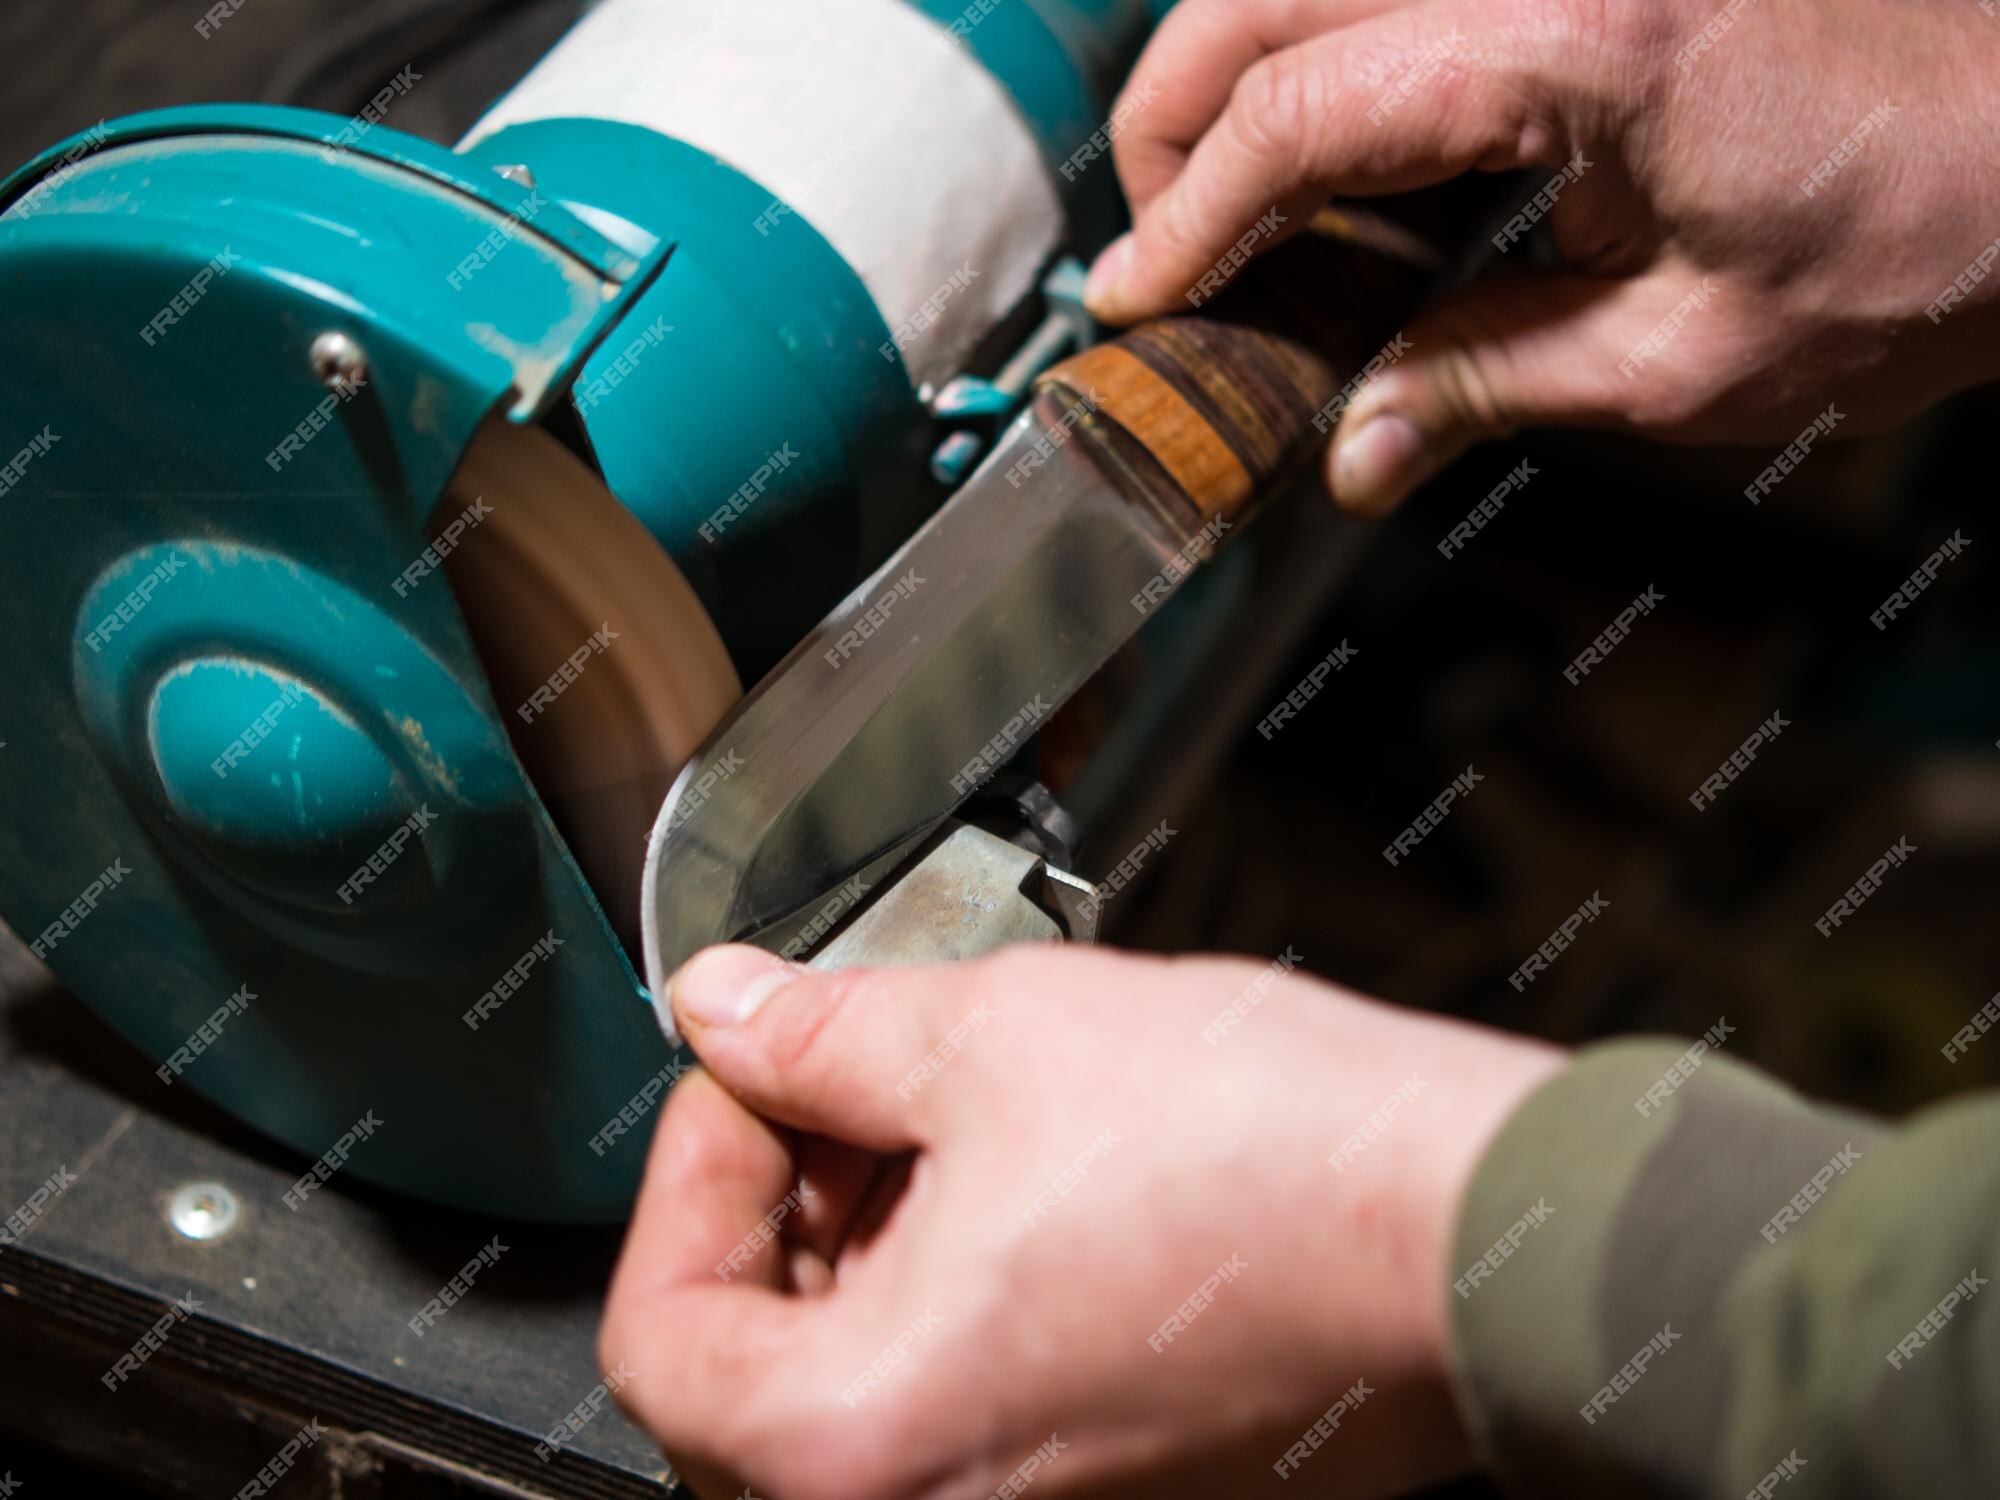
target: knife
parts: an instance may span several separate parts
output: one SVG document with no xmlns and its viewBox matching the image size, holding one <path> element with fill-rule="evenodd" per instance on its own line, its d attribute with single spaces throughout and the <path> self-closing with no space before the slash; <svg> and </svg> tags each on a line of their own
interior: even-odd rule
<svg viewBox="0 0 2000 1500">
<path fill-rule="evenodd" d="M 868 889 L 932 833 L 1130 638 L 1163 600 L 1325 441 L 1358 373 L 1414 308 L 1430 276 L 1382 234 L 1341 241 L 1305 235 L 1257 259 L 1209 309 L 1144 325 L 1055 366 L 973 476 L 872 576 L 854 591 L 730 713 L 669 789 L 649 840 L 641 912 L 647 981 L 671 1039 L 665 982 L 697 950 L 727 940 L 796 949 L 808 922 L 824 923 L 829 891 Z"/>
</svg>

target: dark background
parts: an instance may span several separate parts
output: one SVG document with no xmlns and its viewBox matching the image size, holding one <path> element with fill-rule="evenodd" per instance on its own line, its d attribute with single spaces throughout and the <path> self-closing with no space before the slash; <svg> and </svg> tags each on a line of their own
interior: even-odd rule
<svg viewBox="0 0 2000 1500">
<path fill-rule="evenodd" d="M 1290 683 L 1344 638 L 1359 655 L 1296 720 L 1268 742 L 1249 732 L 1196 806 L 1161 810 L 1177 831 L 1163 859 L 1114 906 L 1110 937 L 1132 947 L 1302 953 L 1308 968 L 1356 989 L 1572 1043 L 1644 1030 L 1697 1034 L 1727 1016 L 1732 1050 L 1813 1092 L 1893 1115 L 1996 1080 L 2000 1042 L 1948 1065 L 1938 1050 L 2000 984 L 1991 908 L 2000 884 L 2000 715 L 1986 502 L 1995 401 L 1990 391 L 1964 397 L 1890 438 L 1820 450 L 1758 508 L 1740 493 L 1774 452 L 1669 451 L 1614 437 L 1537 435 L 1473 454 L 1370 536 L 1363 560 L 1280 679 Z M 389 125 L 449 142 L 575 18 L 575 0 L 250 0 L 206 42 L 194 30 L 198 0 L 18 0 L 0 13 L 0 156 L 8 165 L 105 117 L 196 100 L 264 99 L 351 113 L 406 62 L 426 73 L 426 85 L 392 107 Z M 1564 666 L 1648 584 L 1667 601 L 1580 687 L 1564 681 Z M 1956 528 L 1973 543 L 1910 612 L 1879 633 L 1867 615 Z M 1812 924 L 1899 835 L 1919 852 L 1830 940 Z M 1505 978 L 1593 890 L 1611 907 L 1525 994 Z M 1459 556 L 1444 560 L 1435 545 L 1524 456 L 1541 472 Z M 1379 852 L 1469 763 L 1486 779 L 1395 869 Z M 1686 798 L 1774 711 L 1793 725 L 1705 812 Z M 1101 874 L 1123 850 L 1088 849 L 1085 871 Z M 31 1467 L 64 1493 L 62 1470 L 37 1455 Z"/>
<path fill-rule="evenodd" d="M 194 29 L 214 0 L 13 0 L 0 10 L 0 57 L 7 62 L 7 88 L 0 92 L 0 156 L 10 169 L 47 145 L 109 117 L 170 105 L 223 101 L 285 103 L 351 115 L 407 63 L 424 73 L 424 87 L 395 102 L 387 124 L 450 144 L 572 24 L 583 8 L 579 0 L 242 0 L 242 9 L 203 37 Z"/>
</svg>

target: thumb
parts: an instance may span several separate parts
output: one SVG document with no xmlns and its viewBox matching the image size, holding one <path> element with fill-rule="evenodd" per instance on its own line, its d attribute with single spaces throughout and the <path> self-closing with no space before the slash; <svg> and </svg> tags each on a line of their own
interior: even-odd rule
<svg viewBox="0 0 2000 1500">
<path fill-rule="evenodd" d="M 1326 485 L 1341 508 L 1362 517 L 1385 514 L 1477 441 L 1503 437 L 1527 426 L 1647 426 L 1691 380 L 1692 371 L 1666 359 L 1649 364 L 1640 349 L 1685 296 L 1690 278 L 1657 272 L 1634 280 L 1609 280 L 1566 274 L 1509 272 L 1474 284 L 1442 300 L 1414 323 L 1405 337 L 1410 353 L 1362 386 L 1343 415 L 1326 460 Z"/>
<path fill-rule="evenodd" d="M 676 1022 L 714 1079 L 749 1108 L 769 1120 L 885 1154 L 929 1144 L 938 1094 L 924 1092 L 926 1059 L 967 1023 L 966 974 L 939 969 L 849 970 L 830 974 L 789 963 L 753 946 L 726 946 L 707 950 L 688 962 L 671 980 L 668 992 Z"/>
</svg>

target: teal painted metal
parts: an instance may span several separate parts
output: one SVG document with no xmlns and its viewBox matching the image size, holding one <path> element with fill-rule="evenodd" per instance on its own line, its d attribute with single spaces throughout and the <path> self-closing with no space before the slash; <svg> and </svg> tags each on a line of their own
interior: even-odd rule
<svg viewBox="0 0 2000 1500">
<path fill-rule="evenodd" d="M 942 422 L 960 424 L 934 452 L 930 464 L 932 476 L 952 489 L 968 478 L 1037 378 L 1064 358 L 1095 342 L 1096 326 L 1082 303 L 1088 275 L 1085 265 L 1073 257 L 1062 257 L 1043 277 L 1041 292 L 1047 312 L 1042 323 L 1011 356 L 1004 367 L 989 377 L 961 375 L 947 382 L 934 396 L 930 409 Z"/>
<path fill-rule="evenodd" d="M 22 626 L 0 637 L 0 668 L 12 686 L 0 780 L 0 912 L 113 1025 L 190 1084 L 312 1158 L 371 1113 L 381 1122 L 348 1163 L 357 1176 L 452 1205 L 535 1220 L 612 1221 L 627 1213 L 654 1108 L 674 1070 L 637 977 L 517 762 L 444 579 L 392 587 L 426 542 L 428 516 L 483 420 L 540 421 L 565 399 L 614 490 L 683 564 L 747 677 L 755 677 L 944 497 L 926 466 L 945 429 L 923 406 L 860 279 L 797 213 L 769 220 L 770 192 L 702 153 L 629 126 L 570 120 L 517 126 L 460 155 L 377 126 L 344 150 L 329 143 L 352 122 L 290 109 L 208 107 L 140 115 L 59 144 L 0 184 L 0 342 L 36 378 L 0 388 L 0 457 L 25 444 L 17 476 L 0 480 L 0 549 Z M 1013 93 L 1054 171 L 1099 127 L 1152 14 L 1140 0 L 1031 0 L 983 13 L 967 44 Z M 1116 227 L 1116 185 L 1108 166 L 1064 184 L 1075 247 L 1087 251 Z M 369 375 L 357 392 L 329 393 L 309 366 L 313 338 L 332 329 L 360 343 Z M 532 188 L 492 170 L 518 161 L 533 168 Z M 948 23 L 962 7 L 922 4 Z"/>
<path fill-rule="evenodd" d="M 644 1142 L 594 1152 L 589 1142 L 670 1060 L 635 975 L 516 762 L 444 579 L 392 587 L 428 539 L 425 518 L 482 420 L 540 412 L 645 287 L 654 268 L 549 205 L 523 226 L 515 185 L 411 166 L 428 148 L 372 131 L 369 151 L 328 158 L 311 139 L 342 121 L 229 111 L 226 127 L 177 136 L 158 118 L 75 159 L 36 192 L 32 173 L 8 184 L 15 210 L 0 220 L 0 341 L 34 378 L 0 388 L 0 447 L 32 454 L 0 499 L 0 542 L 13 606 L 0 651 L 9 697 L 0 790 L 0 913 L 101 1013 L 155 1059 L 189 1047 L 177 1076 L 314 1159 L 370 1110 L 381 1123 L 350 1163 L 356 1175 L 451 1204 L 534 1219 L 616 1220 L 628 1210 Z M 318 382 L 307 355 L 316 333 L 344 329 L 366 349 L 368 381 L 345 401 Z M 476 1033 L 460 1018 L 550 932 L 562 941 Z M 448 278 L 472 249 L 503 230 L 502 248 L 454 292 Z M 203 1046 L 199 1028 L 243 985 L 256 996 Z M 373 855 L 401 844 L 378 877 L 352 884 Z"/>
<path fill-rule="evenodd" d="M 879 354 L 890 335 L 860 278 L 801 215 L 775 211 L 771 192 L 705 153 L 634 126 L 590 119 L 516 125 L 479 142 L 468 157 L 489 164 L 528 163 L 542 192 L 600 216 L 605 213 L 675 245 L 665 270 L 636 303 L 623 329 L 591 358 L 574 388 L 574 403 L 607 484 L 674 556 L 714 617 L 745 681 L 755 681 L 944 498 L 912 456 L 929 425 L 901 364 Z M 648 342 L 647 331 L 662 325 L 671 331 Z"/>
<path fill-rule="evenodd" d="M 459 154 L 407 134 L 383 128 L 349 144 L 341 141 L 354 122 L 315 111 L 272 105 L 222 104 L 174 107 L 143 112 L 104 123 L 60 141 L 0 179 L 0 215 L 18 206 L 24 198 L 53 191 L 83 162 L 111 148 L 159 140 L 190 142 L 205 136 L 251 136 L 319 145 L 323 160 L 337 160 L 344 153 L 397 165 L 499 213 L 524 217 L 531 225 L 536 216 L 520 212 L 534 195 L 528 186 L 477 171 Z M 550 239 L 610 278 L 628 279 L 640 262 L 588 226 L 560 214 L 532 227 L 537 235 Z"/>
<path fill-rule="evenodd" d="M 714 618 L 744 680 L 755 681 L 946 497 L 950 487 L 930 474 L 930 457 L 951 430 L 934 424 L 916 397 L 901 360 L 880 357 L 890 335 L 859 277 L 798 211 L 710 154 L 625 123 L 566 118 L 515 125 L 476 142 L 465 158 L 490 168 L 525 163 L 542 191 L 626 242 L 672 241 L 672 258 L 621 334 L 597 352 L 577 383 L 575 406 L 607 484 L 675 558 Z M 1092 250 L 1121 226 L 1122 202 L 1108 159 L 1064 175 L 1070 155 L 1103 126 L 1118 86 L 1154 23 L 1146 0 L 1042 0 L 989 6 L 957 0 L 911 0 L 943 26 L 962 19 L 965 44 L 1013 95 L 1066 202 L 1074 245 Z M 673 332 L 648 344 L 645 331 L 660 323 Z"/>
</svg>

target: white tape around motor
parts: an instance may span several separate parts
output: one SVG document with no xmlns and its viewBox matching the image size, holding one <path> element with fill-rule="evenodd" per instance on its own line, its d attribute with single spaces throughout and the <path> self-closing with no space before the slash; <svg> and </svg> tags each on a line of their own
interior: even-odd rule
<svg viewBox="0 0 2000 1500">
<path fill-rule="evenodd" d="M 720 5 L 711 0 L 603 0 L 472 130 L 468 145 L 515 123 L 552 118 L 598 118 L 635 124 L 704 150 L 769 189 L 775 200 L 756 225 L 769 238 L 795 230 L 794 215 L 812 224 L 865 283 L 917 386 L 955 375 L 978 340 L 1029 294 L 1062 233 L 1062 206 L 1030 129 L 999 82 L 945 29 L 901 0 L 768 0 Z"/>
</svg>

